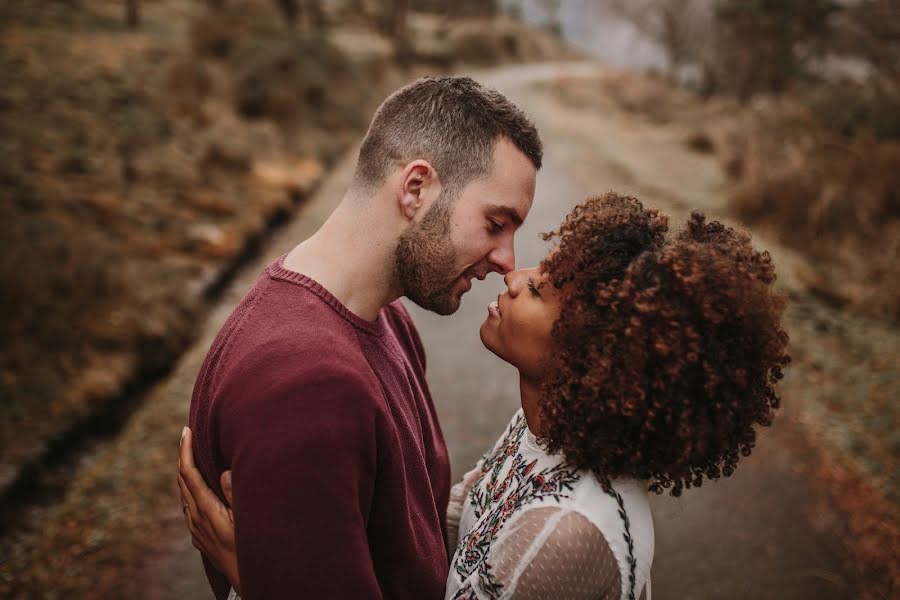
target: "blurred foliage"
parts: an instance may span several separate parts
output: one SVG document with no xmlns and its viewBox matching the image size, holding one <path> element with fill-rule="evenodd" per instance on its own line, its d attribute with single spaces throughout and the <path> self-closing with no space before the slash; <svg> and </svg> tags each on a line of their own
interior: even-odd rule
<svg viewBox="0 0 900 600">
<path fill-rule="evenodd" d="M 894 0 L 863 0 L 853 3 L 830 0 L 657 0 L 641 5 L 651 11 L 638 19 L 644 31 L 653 34 L 671 55 L 673 68 L 692 61 L 705 75 L 700 87 L 706 94 L 733 97 L 745 105 L 741 126 L 723 151 L 727 171 L 737 180 L 731 204 L 749 223 L 772 228 L 784 242 L 803 250 L 821 264 L 820 275 L 811 279 L 812 286 L 834 303 L 852 305 L 895 321 L 900 320 L 900 293 L 895 266 L 900 260 L 900 76 L 900 5 Z M 706 8 L 711 35 L 688 36 L 684 32 L 701 31 Z"/>
<path fill-rule="evenodd" d="M 834 0 L 718 0 L 714 8 L 716 27 L 716 57 L 712 72 L 714 80 L 709 84 L 716 90 L 734 93 L 744 99 L 759 91 L 781 92 L 791 81 L 805 74 L 806 61 L 822 53 L 829 30 L 829 18 L 840 8 Z"/>
<path fill-rule="evenodd" d="M 141 2 L 140 23 L 121 22 L 121 2 L 35 4 L 15 1 L 0 5 L 0 66 L 7 77 L 0 91 L 0 149 L 7 158 L 0 165 L 0 283 L 4 318 L 0 323 L 0 480 L 5 486 L 14 468 L 41 455 L 42 445 L 117 396 L 127 381 L 170 364 L 187 345 L 201 310 L 204 288 L 277 213 L 288 210 L 321 173 L 315 162 L 333 158 L 351 141 L 377 91 L 376 71 L 349 70 L 346 56 L 313 34 L 288 31 L 274 7 L 268 13 L 261 2 L 232 2 L 246 21 L 260 28 L 217 26 L 221 40 L 235 48 L 236 64 L 225 63 L 172 41 L 171 34 L 187 28 L 177 22 L 161 24 L 160 11 L 181 11 L 179 3 Z M 337 92 L 318 97 L 308 86 L 325 89 L 326 72 L 342 90 L 344 118 L 294 119 L 291 130 L 303 142 L 287 144 L 271 110 L 245 121 L 236 108 L 248 102 L 240 95 L 249 87 L 264 97 L 280 96 L 293 110 L 324 113 L 336 105 Z M 278 73 L 272 65 L 298 49 L 290 40 L 304 40 L 302 59 L 293 72 Z M 245 51 L 253 37 L 272 37 L 270 55 Z M 265 82 L 240 76 L 241 70 L 267 74 Z M 197 6 L 198 21 L 206 16 L 204 7 Z"/>
<path fill-rule="evenodd" d="M 783 92 L 781 100 L 758 112 L 759 118 L 745 147 L 743 176 L 733 200 L 737 209 L 751 221 L 773 225 L 785 240 L 835 265 L 830 284 L 821 286 L 834 301 L 861 305 L 892 320 L 900 320 L 900 290 L 896 278 L 896 265 L 900 258 L 900 103 L 900 8 L 892 0 L 866 0 L 845 8 L 822 2 L 738 3 L 743 9 L 719 16 L 730 20 L 737 17 L 758 25 L 744 29 L 744 37 L 735 46 L 765 47 L 769 39 L 773 48 L 790 41 L 790 58 L 779 61 L 777 55 L 759 54 L 754 78 L 740 75 L 734 80 L 738 91 Z M 772 28 L 776 17 L 787 24 Z M 799 78 L 800 69 L 813 75 Z M 795 50 L 804 43 L 805 52 Z"/>
</svg>

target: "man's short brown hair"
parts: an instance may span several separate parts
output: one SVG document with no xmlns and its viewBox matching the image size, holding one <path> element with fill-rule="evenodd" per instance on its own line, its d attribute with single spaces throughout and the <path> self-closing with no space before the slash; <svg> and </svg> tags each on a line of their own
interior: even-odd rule
<svg viewBox="0 0 900 600">
<path fill-rule="evenodd" d="M 485 88 L 469 77 L 421 77 L 389 96 L 376 112 L 361 146 L 354 180 L 356 184 L 371 189 L 380 185 L 391 170 L 400 164 L 417 159 L 428 160 L 436 170 L 444 188 L 452 197 L 473 180 L 490 173 L 493 162 L 493 150 L 498 138 L 505 137 L 528 157 L 537 170 L 541 167 L 542 145 L 536 128 L 523 111 L 497 91 Z"/>
</svg>

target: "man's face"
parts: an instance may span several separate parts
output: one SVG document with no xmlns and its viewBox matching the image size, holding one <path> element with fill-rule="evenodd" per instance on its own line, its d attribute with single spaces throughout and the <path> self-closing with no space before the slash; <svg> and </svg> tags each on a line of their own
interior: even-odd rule
<svg viewBox="0 0 900 600">
<path fill-rule="evenodd" d="M 506 273 L 515 269 L 514 235 L 530 210 L 534 196 L 536 172 L 532 163 L 513 143 L 501 138 L 495 145 L 491 175 L 470 182 L 455 201 L 448 203 L 437 200 L 418 224 L 414 225 L 400 237 L 395 256 L 396 273 L 405 296 L 423 308 L 442 315 L 453 314 L 459 307 L 462 295 L 470 289 L 472 278 L 484 279 L 489 272 Z"/>
</svg>

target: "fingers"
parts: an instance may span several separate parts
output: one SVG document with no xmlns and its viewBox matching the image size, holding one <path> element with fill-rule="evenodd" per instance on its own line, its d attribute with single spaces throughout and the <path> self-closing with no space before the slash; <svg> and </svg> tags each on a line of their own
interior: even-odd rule
<svg viewBox="0 0 900 600">
<path fill-rule="evenodd" d="M 191 497 L 195 500 L 196 504 L 202 506 L 205 502 L 204 494 L 207 492 L 214 496 L 212 492 L 208 487 L 199 470 L 194 466 L 192 447 L 192 435 L 189 428 L 184 428 L 180 445 L 179 466 L 179 475 L 188 490 Z"/>
<path fill-rule="evenodd" d="M 186 524 L 193 537 L 195 534 L 195 523 L 197 519 L 197 511 L 196 504 L 190 492 L 179 473 L 177 481 L 181 494 L 182 511 Z"/>
<path fill-rule="evenodd" d="M 222 556 L 222 549 L 221 535 L 223 531 L 231 536 L 231 547 L 233 553 L 233 525 L 230 512 L 208 486 L 193 461 L 191 430 L 184 428 L 180 443 L 179 464 L 177 480 L 180 491 L 185 522 L 190 532 L 193 546 L 210 559 L 214 564 L 219 565 L 218 557 Z M 227 482 L 230 495 L 230 475 L 222 480 Z"/>
<path fill-rule="evenodd" d="M 220 478 L 220 484 L 227 502 L 232 511 L 234 510 L 234 506 L 231 475 L 233 471 L 229 470 L 224 472 L 223 472 Z"/>
<path fill-rule="evenodd" d="M 193 460 L 190 439 L 190 428 L 184 427 L 181 434 L 177 481 L 181 492 L 183 510 L 187 506 L 195 506 L 193 496 L 185 484 L 184 475 L 187 472 L 189 464 L 193 468 Z"/>
<path fill-rule="evenodd" d="M 179 466 L 191 469 L 195 467 L 193 459 L 192 442 L 192 433 L 189 427 L 183 427 L 180 443 Z"/>
<path fill-rule="evenodd" d="M 184 474 L 190 468 L 194 468 L 192 455 L 190 429 L 185 427 L 182 431 L 178 464 L 178 470 L 177 481 L 181 494 L 181 500 L 183 515 L 187 526 L 194 540 L 194 545 L 197 546 L 196 539 L 196 525 L 199 515 L 196 501 L 184 478 Z"/>
<path fill-rule="evenodd" d="M 191 445 L 191 431 L 187 429 L 181 443 L 179 475 L 188 492 L 188 494 L 193 502 L 192 511 L 197 516 L 204 519 L 209 515 L 215 515 L 216 511 L 225 508 L 214 492 L 207 484 L 199 470 L 194 466 Z"/>
</svg>

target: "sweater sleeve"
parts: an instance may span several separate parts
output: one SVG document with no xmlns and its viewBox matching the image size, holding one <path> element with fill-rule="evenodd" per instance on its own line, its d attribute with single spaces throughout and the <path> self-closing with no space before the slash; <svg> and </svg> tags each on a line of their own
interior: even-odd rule
<svg viewBox="0 0 900 600">
<path fill-rule="evenodd" d="M 232 469 L 236 543 L 243 597 L 247 600 L 292 597 L 355 598 L 381 598 L 367 539 L 367 524 L 376 473 L 376 390 L 364 376 L 347 369 L 331 369 L 287 377 L 284 381 L 267 380 L 251 399 L 235 401 L 232 408 L 222 415 L 223 448 Z"/>
</svg>

